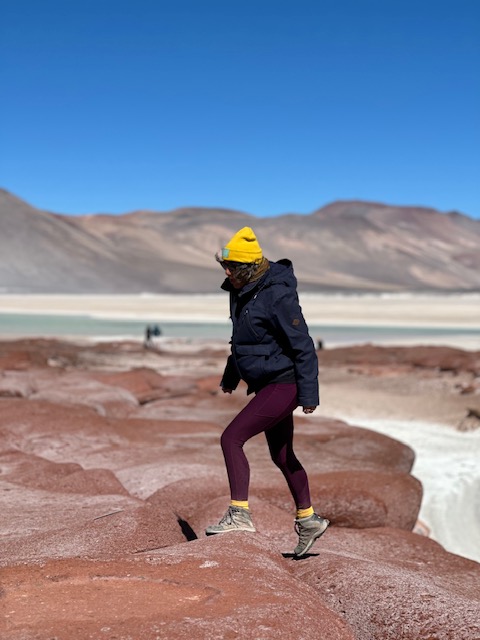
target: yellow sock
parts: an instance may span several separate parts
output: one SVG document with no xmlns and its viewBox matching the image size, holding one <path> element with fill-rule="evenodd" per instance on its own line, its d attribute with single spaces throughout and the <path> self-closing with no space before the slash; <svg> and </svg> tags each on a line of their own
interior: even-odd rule
<svg viewBox="0 0 480 640">
<path fill-rule="evenodd" d="M 313 515 L 314 511 L 313 507 L 309 506 L 311 507 L 304 509 L 298 509 L 297 512 L 297 519 L 300 518 L 305 518 L 310 516 Z"/>
<path fill-rule="evenodd" d="M 248 500 L 246 501 L 231 500 L 231 506 L 234 506 L 243 508 L 248 510 L 249 508 L 248 504 Z"/>
</svg>

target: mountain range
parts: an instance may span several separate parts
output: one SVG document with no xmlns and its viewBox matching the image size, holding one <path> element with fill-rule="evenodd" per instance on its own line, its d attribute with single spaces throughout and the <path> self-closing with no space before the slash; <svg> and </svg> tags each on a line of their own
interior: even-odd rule
<svg viewBox="0 0 480 640">
<path fill-rule="evenodd" d="M 236 210 L 208 208 L 181 208 L 169 212 L 137 211 L 120 215 L 99 214 L 95 215 L 69 216 L 37 209 L 5 190 L 0 190 L 0 293 L 200 293 L 217 292 L 224 276 L 213 255 L 243 226 L 253 226 L 266 256 L 273 261 L 286 257 L 292 260 L 301 291 L 329 292 L 480 291 L 480 221 L 457 212 L 443 213 L 430 208 L 397 206 L 358 201 L 335 201 L 307 215 L 293 213 L 262 219 Z"/>
</svg>

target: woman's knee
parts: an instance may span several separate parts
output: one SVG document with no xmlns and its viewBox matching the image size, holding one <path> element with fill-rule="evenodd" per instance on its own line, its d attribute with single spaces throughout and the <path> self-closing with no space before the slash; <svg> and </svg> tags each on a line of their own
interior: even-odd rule
<svg viewBox="0 0 480 640">
<path fill-rule="evenodd" d="M 229 448 L 230 444 L 230 439 L 226 431 L 224 431 L 221 436 L 220 441 L 221 447 L 223 451 L 224 451 Z"/>
<path fill-rule="evenodd" d="M 244 443 L 233 433 L 227 429 L 223 433 L 220 439 L 221 448 L 224 452 L 230 450 L 234 448 L 242 448 Z"/>
<path fill-rule="evenodd" d="M 302 465 L 293 453 L 294 452 L 286 452 L 285 450 L 275 451 L 270 450 L 271 458 L 273 462 L 279 469 L 288 471 L 290 473 L 298 471 L 303 469 Z"/>
<path fill-rule="evenodd" d="M 270 449 L 270 452 L 271 458 L 274 464 L 281 469 L 286 467 L 287 463 L 287 456 L 285 451 L 281 449 L 279 450 L 274 450 Z"/>
</svg>

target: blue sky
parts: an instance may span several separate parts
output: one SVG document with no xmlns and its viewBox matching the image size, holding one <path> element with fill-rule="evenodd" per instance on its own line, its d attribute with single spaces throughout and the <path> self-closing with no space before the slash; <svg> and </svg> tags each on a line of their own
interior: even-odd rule
<svg viewBox="0 0 480 640">
<path fill-rule="evenodd" d="M 42 209 L 71 214 L 106 212 L 121 213 L 141 208 L 164 211 L 183 206 L 216 206 L 241 210 L 259 216 L 309 212 L 337 199 L 363 199 L 402 205 L 427 205 L 443 211 L 457 210 L 480 219 L 480 0 L 99 0 L 0 0 L 0 186 Z"/>
</svg>

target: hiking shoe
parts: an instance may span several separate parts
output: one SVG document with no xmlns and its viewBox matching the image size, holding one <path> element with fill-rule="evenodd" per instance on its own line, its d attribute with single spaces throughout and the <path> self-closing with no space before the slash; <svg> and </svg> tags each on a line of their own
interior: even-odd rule
<svg viewBox="0 0 480 640">
<path fill-rule="evenodd" d="M 326 530 L 330 523 L 328 519 L 323 518 L 315 513 L 312 515 L 305 518 L 295 519 L 295 530 L 299 537 L 299 542 L 294 551 L 295 556 L 302 556 L 309 550 L 314 543 Z"/>
<path fill-rule="evenodd" d="M 240 531 L 255 532 L 256 530 L 251 519 L 249 510 L 241 507 L 229 506 L 228 510 L 220 521 L 218 525 L 212 525 L 206 528 L 206 535 L 212 535 L 234 531 Z"/>
</svg>

